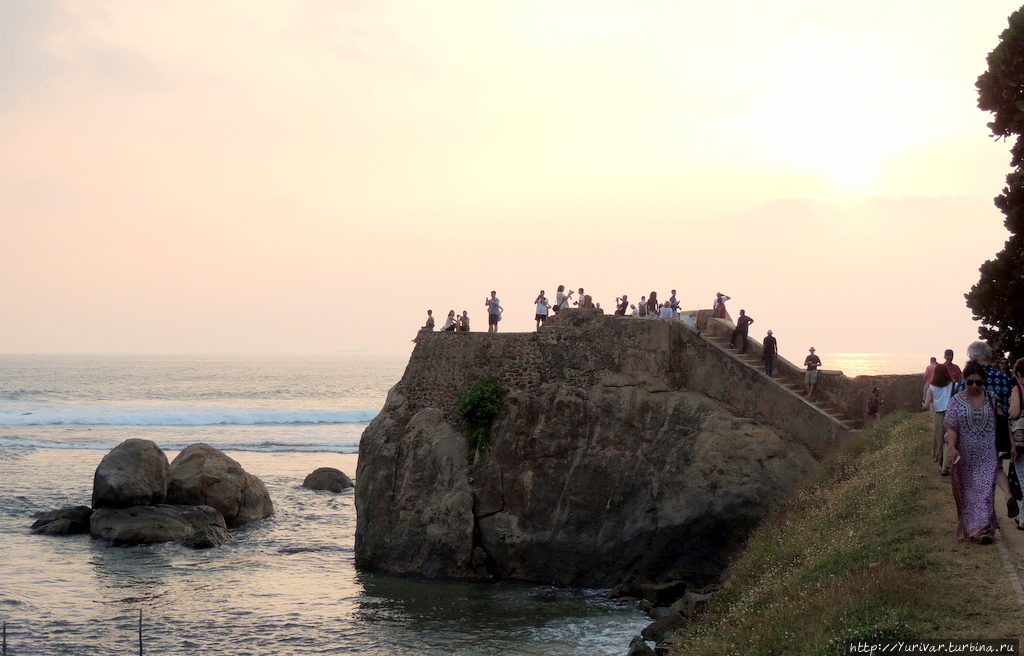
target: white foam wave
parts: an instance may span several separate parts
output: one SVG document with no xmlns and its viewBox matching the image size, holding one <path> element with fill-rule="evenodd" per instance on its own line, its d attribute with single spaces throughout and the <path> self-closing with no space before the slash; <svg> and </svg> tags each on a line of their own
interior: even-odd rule
<svg viewBox="0 0 1024 656">
<path fill-rule="evenodd" d="M 267 442 L 253 443 L 220 442 L 212 441 L 210 445 L 223 451 L 246 451 L 271 453 L 284 452 L 322 453 L 320 452 L 350 454 L 358 453 L 358 443 L 318 443 L 308 442 L 286 443 Z M 14 436 L 0 437 L 0 448 L 23 449 L 93 450 L 108 451 L 117 446 L 116 442 L 94 441 L 59 442 L 34 439 L 26 439 Z M 180 451 L 193 442 L 162 442 L 158 444 L 164 451 Z"/>
<path fill-rule="evenodd" d="M 0 407 L 0 425 L 13 426 L 60 425 L 157 426 L 257 425 L 292 424 L 354 424 L 369 423 L 379 412 L 375 410 L 354 410 L 340 411 L 313 409 L 240 408 L 210 407 L 70 405 L 11 407 Z"/>
</svg>

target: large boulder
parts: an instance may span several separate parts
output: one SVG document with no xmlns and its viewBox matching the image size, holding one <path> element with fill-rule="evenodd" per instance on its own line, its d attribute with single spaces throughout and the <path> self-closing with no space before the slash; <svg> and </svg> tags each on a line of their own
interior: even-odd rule
<svg viewBox="0 0 1024 656">
<path fill-rule="evenodd" d="M 90 532 L 90 517 L 93 511 L 89 506 L 76 506 L 50 511 L 39 515 L 31 527 L 31 532 L 35 534 L 48 535 L 72 535 Z"/>
<path fill-rule="evenodd" d="M 224 529 L 226 525 L 223 516 L 214 508 L 207 506 L 183 506 L 162 505 L 158 506 L 139 506 L 125 509 L 101 508 L 94 511 L 91 517 L 90 530 L 92 537 L 120 546 L 179 540 L 211 526 L 215 526 Z"/>
<path fill-rule="evenodd" d="M 199 443 L 191 445 L 179 453 L 170 465 L 167 486 L 167 503 L 182 505 L 208 505 L 218 510 L 229 525 L 268 517 L 274 513 L 273 504 L 264 484 L 259 478 L 244 471 L 240 464 L 220 451 L 206 444 Z"/>
<path fill-rule="evenodd" d="M 168 477 L 168 461 L 163 451 L 153 441 L 133 438 L 123 442 L 110 451 L 101 461 L 95 472 L 91 505 L 94 509 L 103 507 L 120 508 L 165 503 Z"/>
<path fill-rule="evenodd" d="M 370 469 L 364 469 L 363 457 L 359 459 L 355 499 L 358 521 L 355 539 L 357 564 L 392 572 L 444 577 L 473 577 L 476 573 L 473 538 L 473 492 L 470 485 L 467 457 L 469 450 L 467 439 L 445 422 L 442 413 L 435 409 L 426 409 L 409 417 L 404 409 L 374 420 L 376 430 L 367 429 L 360 444 L 367 444 L 367 433 L 375 443 Z M 405 403 L 391 394 L 388 403 Z M 373 472 L 364 477 L 363 471 Z"/>
<path fill-rule="evenodd" d="M 354 487 L 354 484 L 348 476 L 341 471 L 335 468 L 325 467 L 321 467 L 309 474 L 303 481 L 302 486 L 314 490 L 325 490 L 338 493 L 345 489 Z"/>
</svg>

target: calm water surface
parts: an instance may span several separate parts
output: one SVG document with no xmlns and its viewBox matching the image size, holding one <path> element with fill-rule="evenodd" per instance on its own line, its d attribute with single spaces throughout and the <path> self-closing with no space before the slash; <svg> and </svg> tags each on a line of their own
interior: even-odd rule
<svg viewBox="0 0 1024 656">
<path fill-rule="evenodd" d="M 594 655 L 626 653 L 629 640 L 650 620 L 630 606 L 607 601 L 599 592 L 528 585 L 437 582 L 364 573 L 353 568 L 354 507 L 351 491 L 338 494 L 301 489 L 303 477 L 317 467 L 332 466 L 354 475 L 359 434 L 383 404 L 387 389 L 401 377 L 407 359 L 348 354 L 331 358 L 192 358 L 0 356 L 0 620 L 7 621 L 9 654 L 137 654 L 138 611 L 143 611 L 146 654 L 559 654 Z M 57 538 L 30 535 L 31 513 L 90 502 L 93 470 L 109 449 L 130 436 L 155 440 L 173 457 L 183 445 L 203 441 L 221 448 L 264 481 L 275 503 L 276 515 L 233 531 L 231 543 L 212 550 L 194 551 L 171 544 L 108 549 L 84 536 Z"/>
</svg>

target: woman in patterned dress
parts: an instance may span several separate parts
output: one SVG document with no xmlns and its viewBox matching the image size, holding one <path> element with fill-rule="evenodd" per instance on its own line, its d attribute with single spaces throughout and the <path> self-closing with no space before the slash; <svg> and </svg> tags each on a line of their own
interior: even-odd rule
<svg viewBox="0 0 1024 656">
<path fill-rule="evenodd" d="M 957 539 L 986 544 L 992 543 L 996 522 L 993 506 L 996 477 L 999 464 L 995 446 L 995 408 L 993 399 L 981 388 L 987 374 L 981 365 L 972 361 L 964 368 L 965 390 L 953 396 L 948 405 L 945 417 L 945 440 L 949 450 L 952 488 L 958 514 Z"/>
</svg>

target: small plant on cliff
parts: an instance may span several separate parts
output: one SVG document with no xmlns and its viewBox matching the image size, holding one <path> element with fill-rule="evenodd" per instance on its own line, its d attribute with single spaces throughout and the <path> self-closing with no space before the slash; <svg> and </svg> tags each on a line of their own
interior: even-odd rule
<svg viewBox="0 0 1024 656">
<path fill-rule="evenodd" d="M 472 449 L 481 451 L 485 451 L 488 445 L 490 424 L 499 412 L 505 396 L 509 390 L 502 387 L 495 376 L 487 376 L 479 378 L 469 385 L 459 398 L 458 403 L 458 411 Z"/>
</svg>

